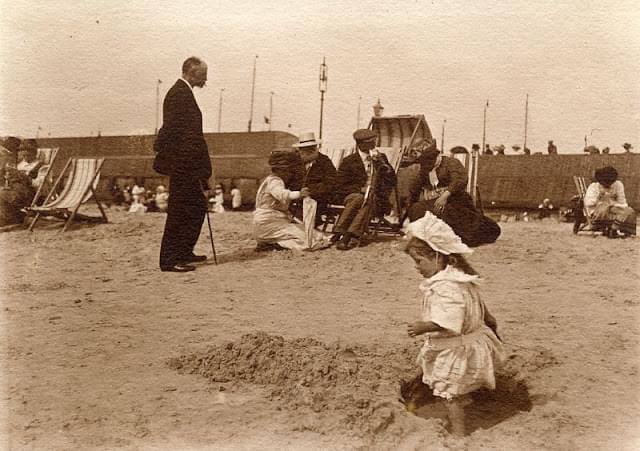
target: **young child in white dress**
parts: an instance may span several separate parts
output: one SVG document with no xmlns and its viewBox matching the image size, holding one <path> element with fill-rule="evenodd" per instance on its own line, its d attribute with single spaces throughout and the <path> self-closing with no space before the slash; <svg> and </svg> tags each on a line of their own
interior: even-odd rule
<svg viewBox="0 0 640 451">
<path fill-rule="evenodd" d="M 415 261 L 418 272 L 425 278 L 419 287 L 423 294 L 421 320 L 410 324 L 407 329 L 410 337 L 426 334 L 426 340 L 419 353 L 417 362 L 421 369 L 421 382 L 428 385 L 435 396 L 445 400 L 453 435 L 465 435 L 464 404 L 464 395 L 481 388 L 495 389 L 495 370 L 505 358 L 501 342 L 497 336 L 497 328 L 495 320 L 489 313 L 479 294 L 479 277 L 463 256 L 472 252 L 453 231 L 448 225 L 428 211 L 424 217 L 408 225 L 409 241 L 405 250 Z"/>
</svg>

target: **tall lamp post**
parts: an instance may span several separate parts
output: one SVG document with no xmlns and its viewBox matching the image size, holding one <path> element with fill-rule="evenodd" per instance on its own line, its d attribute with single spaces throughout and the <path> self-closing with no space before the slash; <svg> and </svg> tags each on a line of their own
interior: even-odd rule
<svg viewBox="0 0 640 451">
<path fill-rule="evenodd" d="M 323 138 L 322 137 L 323 121 L 323 114 L 324 94 L 327 89 L 327 69 L 326 60 L 323 56 L 323 62 L 320 66 L 319 81 L 319 89 L 321 94 L 320 105 L 320 111 L 319 134 L 319 139 Z"/>
<path fill-rule="evenodd" d="M 226 88 L 220 88 L 219 100 L 218 115 L 218 119 L 217 130 L 219 134 L 221 131 L 221 126 L 222 108 L 223 92 Z"/>
<path fill-rule="evenodd" d="M 159 127 L 160 105 L 160 97 L 159 92 L 160 84 L 163 82 L 159 79 L 157 79 L 156 88 L 156 108 L 155 133 L 157 134 Z"/>
<path fill-rule="evenodd" d="M 268 131 L 271 131 L 272 129 L 272 121 L 273 103 L 273 99 L 274 93 L 272 90 L 270 93 L 270 103 L 269 116 Z"/>
<path fill-rule="evenodd" d="M 256 71 L 256 67 L 258 56 L 259 55 L 255 55 L 254 62 L 253 70 L 252 83 L 251 99 L 250 112 L 250 117 L 248 123 L 248 132 L 252 132 L 252 123 L 253 115 L 254 101 L 255 85 Z"/>
<path fill-rule="evenodd" d="M 443 154 L 445 149 L 444 146 L 445 127 L 447 121 L 446 118 L 443 121 L 442 127 L 441 140 L 441 151 Z"/>
</svg>

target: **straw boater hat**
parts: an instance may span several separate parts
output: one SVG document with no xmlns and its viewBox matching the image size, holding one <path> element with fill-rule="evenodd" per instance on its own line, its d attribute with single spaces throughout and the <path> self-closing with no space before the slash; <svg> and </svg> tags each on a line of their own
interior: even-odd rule
<svg viewBox="0 0 640 451">
<path fill-rule="evenodd" d="M 296 148 L 301 148 L 314 146 L 318 146 L 321 142 L 321 140 L 316 140 L 314 132 L 306 132 L 300 134 L 299 138 L 299 142 L 292 146 Z"/>
<path fill-rule="evenodd" d="M 629 150 L 633 148 L 633 146 L 629 143 L 624 143 L 622 147 L 627 150 Z"/>
<path fill-rule="evenodd" d="M 445 255 L 456 254 L 469 254 L 473 252 L 468 246 L 464 244 L 459 236 L 452 230 L 450 226 L 430 212 L 428 210 L 423 217 L 409 224 L 407 230 L 407 236 L 410 238 L 415 237 L 427 243 L 435 251 Z"/>
</svg>

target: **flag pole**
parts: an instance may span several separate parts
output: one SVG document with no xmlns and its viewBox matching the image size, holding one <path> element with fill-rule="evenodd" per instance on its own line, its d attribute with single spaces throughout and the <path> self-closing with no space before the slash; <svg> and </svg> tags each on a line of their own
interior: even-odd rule
<svg viewBox="0 0 640 451">
<path fill-rule="evenodd" d="M 258 55 L 255 55 L 253 69 L 252 84 L 251 97 L 250 112 L 250 116 L 248 124 L 248 132 L 252 132 L 252 124 L 254 105 L 255 84 L 256 74 L 256 67 L 257 63 Z"/>
<path fill-rule="evenodd" d="M 525 117 L 524 132 L 524 136 L 523 153 L 526 154 L 527 142 L 528 121 L 528 100 L 529 96 L 530 95 L 526 94 L 525 111 Z"/>
</svg>

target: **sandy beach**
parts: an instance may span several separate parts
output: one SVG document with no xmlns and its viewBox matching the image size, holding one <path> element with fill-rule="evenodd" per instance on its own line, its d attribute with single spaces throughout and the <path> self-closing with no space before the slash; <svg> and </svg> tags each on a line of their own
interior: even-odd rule
<svg viewBox="0 0 640 451">
<path fill-rule="evenodd" d="M 470 405 L 478 417 L 469 436 L 458 440 L 447 434 L 444 419 L 430 416 L 429 405 L 419 410 L 424 418 L 408 413 L 398 399 L 400 378 L 410 379 L 416 370 L 413 361 L 423 340 L 407 337 L 406 324 L 418 318 L 420 306 L 419 277 L 410 258 L 401 252 L 401 240 L 383 237 L 368 246 L 343 253 L 333 248 L 316 253 L 255 252 L 251 232 L 251 213 L 228 213 L 212 215 L 219 266 L 209 261 L 190 274 L 164 273 L 158 270 L 158 253 L 165 217 L 160 214 L 133 215 L 109 209 L 110 224 L 80 224 L 62 235 L 59 226 L 44 222 L 32 233 L 22 230 L 0 234 L 2 254 L 2 355 L 1 432 L 3 449 L 137 449 L 392 449 L 633 450 L 640 446 L 640 411 L 638 361 L 640 322 L 640 240 L 572 235 L 571 224 L 549 221 L 501 223 L 503 234 L 495 244 L 478 248 L 469 260 L 484 279 L 483 298 L 497 319 L 509 358 L 500 376 L 498 393 Z M 212 255 L 205 225 L 196 251 Z"/>
</svg>

